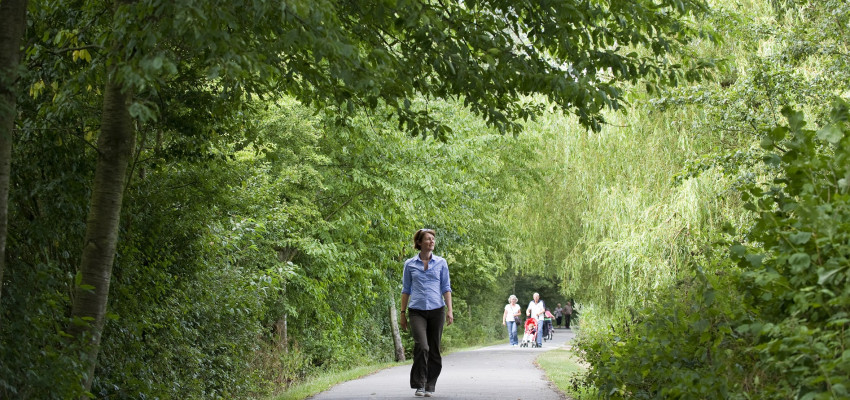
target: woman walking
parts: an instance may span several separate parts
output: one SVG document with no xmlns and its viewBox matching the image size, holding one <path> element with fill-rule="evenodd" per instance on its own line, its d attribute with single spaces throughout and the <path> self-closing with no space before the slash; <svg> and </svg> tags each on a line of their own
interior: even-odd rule
<svg viewBox="0 0 850 400">
<path fill-rule="evenodd" d="M 403 330 L 408 330 L 408 317 L 414 342 L 413 363 L 410 375 L 410 387 L 416 390 L 414 395 L 418 397 L 432 397 L 442 367 L 440 348 L 443 326 L 453 324 L 453 316 L 449 270 L 445 259 L 433 254 L 436 241 L 436 232 L 430 229 L 420 229 L 413 236 L 414 246 L 420 253 L 404 262 L 403 273 L 400 325 Z"/>
<path fill-rule="evenodd" d="M 507 326 L 509 337 L 510 346 L 518 346 L 517 327 L 521 313 L 521 307 L 517 304 L 518 300 L 516 296 L 512 294 L 509 297 L 509 303 L 505 307 L 502 320 L 504 326 Z"/>
</svg>

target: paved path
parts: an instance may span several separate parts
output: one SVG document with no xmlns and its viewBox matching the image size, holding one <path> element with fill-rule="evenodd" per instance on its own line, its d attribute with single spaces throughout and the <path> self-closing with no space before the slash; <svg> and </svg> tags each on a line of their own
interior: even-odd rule
<svg viewBox="0 0 850 400">
<path fill-rule="evenodd" d="M 457 352 L 443 357 L 443 369 L 433 399 L 480 399 L 561 400 L 565 398 L 545 378 L 544 373 L 534 365 L 534 360 L 543 352 L 561 347 L 569 343 L 575 335 L 570 330 L 556 329 L 552 341 L 545 341 L 543 348 L 528 348 L 512 347 L 507 344 L 492 346 L 469 351 Z M 342 399 L 415 399 L 414 390 L 409 388 L 410 364 L 383 370 L 362 378 L 340 384 L 311 398 L 315 400 Z"/>
</svg>

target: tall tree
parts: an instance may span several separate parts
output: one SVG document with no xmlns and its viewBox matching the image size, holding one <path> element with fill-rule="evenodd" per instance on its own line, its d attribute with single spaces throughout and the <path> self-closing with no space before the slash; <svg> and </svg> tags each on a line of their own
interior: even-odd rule
<svg viewBox="0 0 850 400">
<path fill-rule="evenodd" d="M 5 255 L 8 220 L 8 200 L 9 190 L 12 146 L 14 134 L 14 124 L 17 112 L 15 87 L 17 86 L 21 42 L 26 24 L 26 18 L 27 0 L 5 0 L 0 3 L 0 295 L 2 295 L 3 277 L 5 266 Z"/>
<path fill-rule="evenodd" d="M 98 141 L 98 158 L 87 222 L 85 238 L 79 272 L 80 276 L 73 302 L 71 315 L 75 320 L 68 332 L 84 342 L 88 359 L 86 365 L 84 388 L 88 391 L 91 386 L 104 323 L 114 256 L 118 238 L 118 230 L 127 171 L 133 148 L 135 135 L 131 123 L 129 108 L 130 94 L 110 79 L 105 90 L 101 131 Z"/>
</svg>

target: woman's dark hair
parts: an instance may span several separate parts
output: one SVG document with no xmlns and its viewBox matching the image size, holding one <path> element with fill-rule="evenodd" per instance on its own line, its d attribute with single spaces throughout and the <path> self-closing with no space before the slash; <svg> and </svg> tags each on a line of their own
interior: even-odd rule
<svg viewBox="0 0 850 400">
<path fill-rule="evenodd" d="M 426 233 L 430 233 L 432 235 L 436 238 L 436 234 L 434 230 L 424 228 L 419 230 L 414 234 L 413 239 L 415 249 L 420 250 L 421 250 L 420 242 L 421 242 L 423 238 Z"/>
</svg>

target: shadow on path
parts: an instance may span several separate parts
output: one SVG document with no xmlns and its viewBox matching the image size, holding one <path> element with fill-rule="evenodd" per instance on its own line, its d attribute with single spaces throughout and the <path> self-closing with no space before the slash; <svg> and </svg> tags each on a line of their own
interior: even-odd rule
<svg viewBox="0 0 850 400">
<path fill-rule="evenodd" d="M 514 399 L 537 400 L 560 400 L 565 398 L 545 378 L 544 373 L 533 364 L 538 354 L 567 345 L 575 335 L 572 331 L 564 329 L 555 329 L 553 340 L 544 342 L 543 348 L 530 348 L 512 347 L 507 344 L 498 345 L 467 351 L 453 353 L 443 357 L 443 369 L 433 398 L 442 399 Z M 414 390 L 409 388 L 410 364 L 383 370 L 369 376 L 338 385 L 309 399 L 315 400 L 342 399 L 415 399 Z"/>
</svg>

